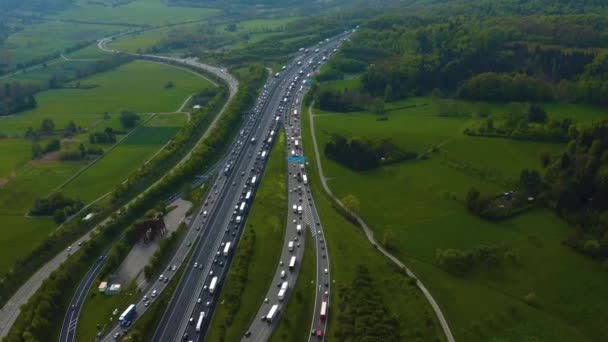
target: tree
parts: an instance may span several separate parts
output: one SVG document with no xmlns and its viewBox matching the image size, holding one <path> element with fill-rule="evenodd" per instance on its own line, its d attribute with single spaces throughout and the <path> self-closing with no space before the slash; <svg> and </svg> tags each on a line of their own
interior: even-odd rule
<svg viewBox="0 0 608 342">
<path fill-rule="evenodd" d="M 342 198 L 341 202 L 350 210 L 355 213 L 358 213 L 360 209 L 360 202 L 356 196 L 352 194 L 350 194 Z"/>
<path fill-rule="evenodd" d="M 120 120 L 124 128 L 134 128 L 137 122 L 140 118 L 135 112 L 131 111 L 122 111 L 120 115 Z"/>
<path fill-rule="evenodd" d="M 32 146 L 32 159 L 37 159 L 41 157 L 42 155 L 42 148 L 39 143 L 34 143 Z"/>
<path fill-rule="evenodd" d="M 600 249 L 600 242 L 597 240 L 593 239 L 591 240 L 587 240 L 583 246 L 583 250 L 588 254 L 592 256 L 596 256 L 599 255 Z"/>
<path fill-rule="evenodd" d="M 520 172 L 520 183 L 528 195 L 535 196 L 541 191 L 542 186 L 542 182 L 540 174 L 535 170 L 531 170 L 525 169 Z"/>
<path fill-rule="evenodd" d="M 477 116 L 481 117 L 482 118 L 486 118 L 490 116 L 491 114 L 491 108 L 489 104 L 485 103 L 480 103 L 477 107 Z"/>
<path fill-rule="evenodd" d="M 531 306 L 535 306 L 538 305 L 537 300 L 537 298 L 535 292 L 529 292 L 524 298 L 524 302 Z"/>
<path fill-rule="evenodd" d="M 172 81 L 168 81 L 165 85 L 164 88 L 167 89 L 172 88 L 174 87 L 174 83 Z"/>
<path fill-rule="evenodd" d="M 548 117 L 547 113 L 540 105 L 536 104 L 532 104 L 528 109 L 527 115 L 529 123 L 530 122 L 540 123 L 544 123 L 546 122 Z"/>
<path fill-rule="evenodd" d="M 53 218 L 56 223 L 61 223 L 65 221 L 66 217 L 64 210 L 60 209 L 56 209 L 53 214 Z"/>
<path fill-rule="evenodd" d="M 387 84 L 385 88 L 384 97 L 384 101 L 389 102 L 393 101 L 395 98 L 395 97 L 392 85 L 391 84 Z"/>
<path fill-rule="evenodd" d="M 41 131 L 46 134 L 52 134 L 55 126 L 53 120 L 49 118 L 46 118 L 42 120 L 41 125 Z"/>
<path fill-rule="evenodd" d="M 67 126 L 66 129 L 66 133 L 68 136 L 75 135 L 78 131 L 76 124 L 72 121 L 70 121 Z"/>
</svg>

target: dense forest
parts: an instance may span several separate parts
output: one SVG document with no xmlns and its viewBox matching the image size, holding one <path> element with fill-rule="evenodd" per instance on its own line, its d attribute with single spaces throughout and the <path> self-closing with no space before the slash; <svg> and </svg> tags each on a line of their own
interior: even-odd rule
<svg viewBox="0 0 608 342">
<path fill-rule="evenodd" d="M 17 11 L 36 11 L 37 13 L 46 12 L 55 12 L 66 8 L 73 4 L 73 0 L 29 0 L 25 1 L 21 0 L 2 0 L 0 3 L 0 13 L 9 13 Z"/>
<path fill-rule="evenodd" d="M 33 95 L 40 90 L 40 87 L 30 84 L 15 82 L 8 83 L 4 83 L 0 88 L 0 117 L 21 111 L 31 109 L 37 105 Z"/>
</svg>

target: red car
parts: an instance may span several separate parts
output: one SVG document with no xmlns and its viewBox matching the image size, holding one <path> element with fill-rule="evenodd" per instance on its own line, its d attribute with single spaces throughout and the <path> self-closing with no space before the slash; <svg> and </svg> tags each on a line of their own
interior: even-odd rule
<svg viewBox="0 0 608 342">
<path fill-rule="evenodd" d="M 319 338 L 323 337 L 323 331 L 320 329 L 319 328 L 316 332 L 316 337 Z"/>
</svg>

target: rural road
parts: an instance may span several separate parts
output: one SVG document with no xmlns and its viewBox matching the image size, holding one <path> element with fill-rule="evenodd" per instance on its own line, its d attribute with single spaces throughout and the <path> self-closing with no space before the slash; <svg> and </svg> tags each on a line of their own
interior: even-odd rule
<svg viewBox="0 0 608 342">
<path fill-rule="evenodd" d="M 35 293 L 47 277 L 60 266 L 62 262 L 66 260 L 70 253 L 69 254 L 65 249 L 43 266 L 23 284 L 11 298 L 0 310 L 0 339 L 5 337 L 21 312 L 20 307 L 26 303 Z M 195 149 L 204 139 L 215 126 L 217 122 L 233 99 L 238 89 L 238 81 L 231 75 L 219 68 L 215 67 L 190 59 L 187 64 L 202 68 L 217 75 L 228 83 L 230 92 L 229 97 L 224 106 L 216 116 L 214 120 L 203 135 L 192 149 L 175 167 L 180 165 L 191 157 L 191 151 Z M 77 243 L 89 240 L 91 233 L 96 230 L 101 225 L 98 225 L 74 243 L 72 253 L 78 249 Z M 184 63 L 182 59 L 177 58 L 161 57 L 162 60 Z M 158 183 L 160 179 L 145 190 L 147 191 Z M 123 207 L 130 205 L 138 196 Z M 97 46 L 101 46 L 104 37 Z"/>
<path fill-rule="evenodd" d="M 440 323 L 448 342 L 454 342 L 455 340 L 447 322 L 439 306 L 428 290 L 420 280 L 415 275 L 411 270 L 398 259 L 386 250 L 375 240 L 373 232 L 362 219 L 343 204 L 333 193 L 327 184 L 326 179 L 324 175 L 314 128 L 314 116 L 312 112 L 314 101 L 309 105 L 308 112 L 310 123 L 310 127 L 318 172 L 321 180 L 322 185 L 326 193 L 344 210 L 354 217 L 358 223 L 363 229 L 366 236 L 370 243 L 376 246 L 378 250 L 394 263 L 406 271 L 407 275 L 412 278 L 416 279 L 416 284 L 431 305 L 434 311 L 436 316 Z"/>
</svg>

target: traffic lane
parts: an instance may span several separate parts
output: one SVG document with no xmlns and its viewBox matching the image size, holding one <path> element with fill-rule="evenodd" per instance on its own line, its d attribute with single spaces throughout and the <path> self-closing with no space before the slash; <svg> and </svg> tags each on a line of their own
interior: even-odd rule
<svg viewBox="0 0 608 342">
<path fill-rule="evenodd" d="M 241 160 L 240 158 L 236 158 L 238 159 L 238 165 L 234 167 L 234 169 L 231 176 L 225 183 L 229 183 L 230 179 L 233 179 L 235 174 L 240 171 L 240 167 L 238 166 L 241 164 Z M 218 208 L 216 212 L 217 213 L 218 211 L 222 211 L 225 209 L 223 208 Z M 244 145 L 247 146 L 247 144 Z M 229 184 L 228 186 L 230 186 Z"/>
<path fill-rule="evenodd" d="M 259 137 L 265 134 L 264 128 L 265 128 L 270 124 L 272 124 L 272 121 L 273 117 L 266 117 L 267 120 L 258 126 L 258 131 L 257 129 L 258 137 Z M 241 173 L 241 178 L 239 182 L 239 187 L 244 186 L 247 181 L 247 179 L 243 177 Z M 258 139 L 257 143 L 253 145 L 256 147 L 262 147 L 263 145 L 264 144 L 260 141 L 263 139 Z M 252 159 L 251 158 L 249 165 L 247 165 L 248 167 L 255 163 L 256 162 Z M 239 160 L 239 166 L 243 161 L 246 162 L 246 158 Z M 236 172 L 240 171 L 241 169 L 240 167 L 236 167 Z M 226 217 L 226 221 L 227 220 L 232 216 L 231 214 Z M 227 222 L 224 222 L 226 227 L 227 226 L 228 226 Z"/>
<path fill-rule="evenodd" d="M 298 224 L 305 226 L 301 215 L 293 211 L 293 204 L 298 205 L 300 197 L 297 191 L 293 191 L 297 186 L 297 182 L 289 173 L 286 180 L 288 184 L 288 212 L 286 226 L 286 232 L 279 264 L 276 271 L 269 289 L 266 295 L 268 302 L 263 302 L 256 315 L 252 324 L 248 330 L 252 335 L 243 338 L 255 341 L 260 341 L 267 340 L 281 315 L 280 313 L 271 325 L 261 320 L 268 312 L 273 305 L 277 304 L 281 305 L 288 302 L 298 277 L 300 264 L 302 263 L 304 242 L 303 236 L 298 236 L 296 228 Z M 288 281 L 289 285 L 288 290 L 283 301 L 279 301 L 278 296 L 279 287 L 283 281 Z M 292 255 L 296 255 L 296 269 L 290 271 L 288 267 Z M 294 251 L 289 251 L 288 245 L 289 241 L 294 241 Z M 286 277 L 281 279 L 281 271 L 285 271 Z"/>
</svg>

